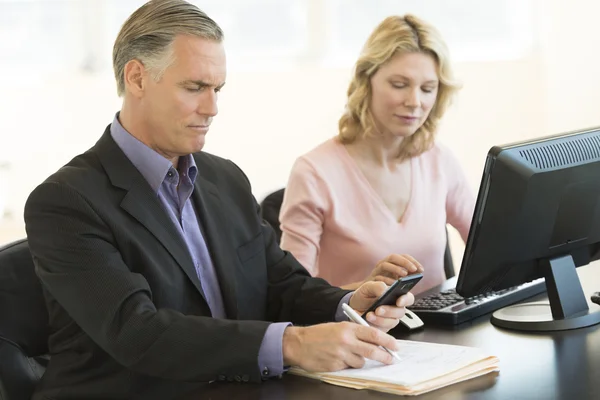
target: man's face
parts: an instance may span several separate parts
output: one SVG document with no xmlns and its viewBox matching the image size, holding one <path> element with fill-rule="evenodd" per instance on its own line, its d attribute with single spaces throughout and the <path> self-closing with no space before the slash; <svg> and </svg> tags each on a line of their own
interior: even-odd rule
<svg viewBox="0 0 600 400">
<path fill-rule="evenodd" d="M 144 77 L 144 89 L 140 99 L 140 107 L 142 118 L 144 142 L 162 155 L 170 159 L 200 151 L 204 147 L 205 137 L 213 118 L 218 112 L 217 105 L 218 93 L 224 84 L 226 76 L 226 59 L 223 44 L 196 36 L 177 36 L 173 43 L 174 62 L 168 67 L 157 83 L 148 73 Z"/>
</svg>

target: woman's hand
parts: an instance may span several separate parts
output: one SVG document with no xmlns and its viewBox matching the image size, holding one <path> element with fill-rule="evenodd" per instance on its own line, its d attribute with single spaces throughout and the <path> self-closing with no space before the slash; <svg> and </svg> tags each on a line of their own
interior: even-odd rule
<svg viewBox="0 0 600 400">
<path fill-rule="evenodd" d="M 392 254 L 378 262 L 371 273 L 363 282 L 374 281 L 381 281 L 385 283 L 389 286 L 393 284 L 398 279 L 405 276 L 424 271 L 424 269 L 420 263 L 414 258 L 407 254 L 400 255 L 398 254 Z"/>
</svg>

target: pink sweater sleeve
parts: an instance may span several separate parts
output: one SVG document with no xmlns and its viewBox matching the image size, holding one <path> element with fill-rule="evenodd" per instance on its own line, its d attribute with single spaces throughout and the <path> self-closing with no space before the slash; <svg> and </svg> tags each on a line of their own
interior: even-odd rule
<svg viewBox="0 0 600 400">
<path fill-rule="evenodd" d="M 446 167 L 448 186 L 448 192 L 446 200 L 446 206 L 447 222 L 458 230 L 465 244 L 467 240 L 475 205 L 475 198 L 459 162 L 449 149 L 443 147 L 444 160 Z"/>
<path fill-rule="evenodd" d="M 318 266 L 317 259 L 320 247 L 320 243 L 328 202 L 327 188 L 322 179 L 317 173 L 311 164 L 303 158 L 299 158 L 293 166 L 284 195 L 280 216 L 281 232 L 282 230 L 281 248 L 288 251 L 314 276 L 318 274 Z"/>
</svg>

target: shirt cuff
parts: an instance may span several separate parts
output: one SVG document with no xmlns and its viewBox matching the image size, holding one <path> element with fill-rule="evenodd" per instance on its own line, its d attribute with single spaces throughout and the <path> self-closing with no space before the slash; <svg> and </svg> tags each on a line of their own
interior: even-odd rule
<svg viewBox="0 0 600 400">
<path fill-rule="evenodd" d="M 258 360 L 258 364 L 262 378 L 265 379 L 281 375 L 286 370 L 283 365 L 282 342 L 285 329 L 292 324 L 288 322 L 284 322 L 280 323 L 272 323 L 267 329 L 263 338 L 259 351 Z"/>
<path fill-rule="evenodd" d="M 336 322 L 349 321 L 349 319 L 344 313 L 342 308 L 342 304 L 347 303 L 349 303 L 350 299 L 354 292 L 353 290 L 352 292 L 348 293 L 342 298 L 338 304 L 338 305 L 335 316 L 335 320 Z"/>
</svg>

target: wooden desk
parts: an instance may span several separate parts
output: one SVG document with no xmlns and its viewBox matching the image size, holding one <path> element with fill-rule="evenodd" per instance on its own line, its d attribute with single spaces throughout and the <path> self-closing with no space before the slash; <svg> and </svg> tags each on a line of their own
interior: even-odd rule
<svg viewBox="0 0 600 400">
<path fill-rule="evenodd" d="M 501 362 L 499 375 L 478 378 L 416 397 L 420 400 L 440 399 L 449 400 L 469 399 L 502 400 L 541 399 L 545 400 L 562 399 L 577 400 L 600 399 L 600 325 L 576 330 L 548 333 L 524 333 L 497 328 L 489 323 L 490 314 L 456 327 L 438 328 L 432 326 L 413 334 L 394 332 L 395 337 L 403 339 L 473 346 L 482 348 L 498 356 Z M 186 399 L 235 400 L 239 399 L 258 400 L 291 400 L 318 399 L 363 400 L 408 398 L 370 391 L 361 391 L 339 387 L 287 374 L 280 380 L 269 381 L 262 384 L 218 383 L 211 384 Z M 600 262 L 577 269 L 587 297 L 594 291 L 600 291 Z M 598 310 L 599 306 L 590 302 L 590 307 Z M 545 294 L 533 299 L 542 300 Z"/>
</svg>

